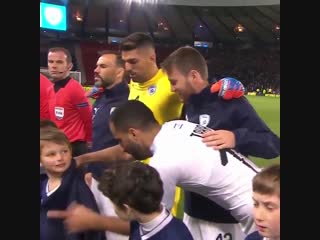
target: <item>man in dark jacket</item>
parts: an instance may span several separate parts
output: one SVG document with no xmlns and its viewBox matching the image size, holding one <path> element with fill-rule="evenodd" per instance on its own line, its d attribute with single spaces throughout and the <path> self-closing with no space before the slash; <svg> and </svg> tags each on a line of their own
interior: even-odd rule
<svg viewBox="0 0 320 240">
<path fill-rule="evenodd" d="M 93 128 L 92 135 L 93 139 L 92 144 L 92 150 L 93 152 L 117 145 L 118 141 L 113 136 L 109 127 L 109 121 L 110 115 L 114 109 L 123 103 L 128 101 L 129 89 L 127 82 L 123 81 L 124 71 L 124 63 L 120 56 L 117 52 L 107 51 L 103 51 L 99 55 L 94 72 L 95 76 L 95 88 L 99 90 L 94 95 L 90 94 L 96 99 L 93 105 L 93 114 L 92 124 Z M 108 198 L 107 198 L 97 189 L 98 182 L 105 169 L 108 167 L 108 164 L 100 162 L 93 162 L 88 165 L 88 171 L 92 174 L 92 178 L 90 182 L 90 187 L 96 199 L 100 212 L 106 216 L 116 216 L 113 206 Z M 118 239 L 117 240 L 127 239 L 129 237 L 106 231 L 106 236 L 108 240 Z"/>
<path fill-rule="evenodd" d="M 248 155 L 265 158 L 273 158 L 279 156 L 280 152 L 280 139 L 268 127 L 258 115 L 245 97 L 226 101 L 218 97 L 218 94 L 211 94 L 215 90 L 209 85 L 208 78 L 208 70 L 205 60 L 197 50 L 191 47 L 182 47 L 175 51 L 163 62 L 162 67 L 168 75 L 173 90 L 182 98 L 185 103 L 185 114 L 186 120 L 208 127 L 215 130 L 204 134 L 204 142 L 218 150 L 234 148 L 244 155 Z M 237 221 L 232 217 L 230 213 L 218 205 L 199 195 L 194 193 L 185 191 L 185 211 L 184 220 L 193 235 L 194 239 L 205 239 L 210 236 L 213 239 L 219 239 L 219 237 L 228 236 L 233 239 L 243 239 L 245 236 L 241 230 Z M 223 86 L 219 89 L 223 90 L 228 86 Z M 223 82 L 227 84 L 228 80 Z"/>
<path fill-rule="evenodd" d="M 92 96 L 95 100 L 93 106 L 92 118 L 93 132 L 92 150 L 93 152 L 117 145 L 118 141 L 113 136 L 108 126 L 110 115 L 115 108 L 128 100 L 129 90 L 128 84 L 123 80 L 124 70 L 124 63 L 118 53 L 110 51 L 101 52 L 94 71 L 95 79 L 95 88 L 99 88 L 98 93 Z M 98 180 L 107 166 L 102 163 L 89 163 L 89 170 L 97 181 Z"/>
</svg>

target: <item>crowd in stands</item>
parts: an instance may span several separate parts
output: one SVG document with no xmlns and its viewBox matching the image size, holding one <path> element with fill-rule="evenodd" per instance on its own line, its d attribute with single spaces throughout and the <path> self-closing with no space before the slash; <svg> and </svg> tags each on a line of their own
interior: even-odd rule
<svg viewBox="0 0 320 240">
<path fill-rule="evenodd" d="M 262 93 L 265 89 L 269 94 L 269 90 L 272 89 L 272 93 L 280 94 L 280 54 L 279 50 L 269 49 L 246 49 L 240 50 L 232 48 L 218 49 L 199 49 L 206 57 L 209 68 L 209 80 L 213 82 L 227 76 L 239 79 L 245 87 L 247 92 L 253 92 L 258 90 Z M 80 44 L 82 50 L 82 56 L 87 80 L 86 85 L 92 85 L 94 81 L 93 76 L 93 70 L 95 67 L 95 59 L 99 56 L 97 52 L 105 48 L 113 50 L 117 50 L 117 47 L 113 45 L 105 46 L 107 45 L 91 42 L 89 43 L 85 42 Z M 165 47 L 157 47 L 157 63 L 159 64 L 176 48 Z M 40 54 L 40 66 L 47 66 L 46 53 Z M 77 60 L 73 55 L 74 64 L 73 70 L 77 70 Z"/>
<path fill-rule="evenodd" d="M 217 51 L 210 55 L 207 60 L 211 77 L 211 80 L 218 79 L 227 76 L 231 76 L 240 80 L 244 85 L 247 91 L 250 92 L 260 89 L 260 91 L 272 89 L 272 92 L 280 93 L 280 54 L 278 50 L 260 49 L 249 49 L 236 51 L 233 49 L 226 49 Z"/>
</svg>

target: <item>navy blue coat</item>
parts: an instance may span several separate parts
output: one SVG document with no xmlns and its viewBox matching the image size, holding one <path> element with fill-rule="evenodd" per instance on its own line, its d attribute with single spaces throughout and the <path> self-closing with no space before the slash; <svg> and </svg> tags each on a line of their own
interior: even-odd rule
<svg viewBox="0 0 320 240">
<path fill-rule="evenodd" d="M 203 125 L 204 121 L 209 121 L 204 125 L 216 130 L 231 130 L 235 135 L 236 141 L 236 145 L 235 149 L 242 154 L 246 156 L 253 156 L 268 159 L 274 158 L 280 155 L 280 138 L 270 130 L 270 129 L 258 115 L 252 106 L 244 96 L 238 99 L 226 100 L 221 99 L 217 94 L 210 93 L 210 85 L 200 93 L 191 97 L 188 104 L 185 105 L 185 111 L 187 120 L 191 122 Z"/>
<path fill-rule="evenodd" d="M 75 201 L 80 204 L 82 204 L 98 213 L 99 211 L 93 195 L 91 191 L 84 181 L 84 176 L 80 169 L 77 169 L 74 159 L 72 160 L 72 164 L 65 173 L 61 184 L 57 190 L 47 197 L 46 192 L 46 186 L 49 178 L 44 174 L 40 176 L 40 240 L 101 240 L 105 239 L 105 232 L 91 231 L 75 234 L 68 234 L 66 230 L 62 219 L 52 219 L 47 217 L 47 212 L 50 210 L 65 210 L 71 203 Z"/>
<path fill-rule="evenodd" d="M 114 139 L 109 127 L 109 121 L 111 112 L 117 107 L 122 104 L 128 101 L 129 92 L 129 88 L 127 82 L 123 82 L 116 85 L 110 89 L 106 89 L 95 101 L 93 107 L 93 114 L 92 151 L 96 151 L 100 150 L 117 145 L 118 141 Z M 92 172 L 92 176 L 97 180 L 100 178 L 104 170 L 108 166 L 106 163 L 98 162 L 89 164 L 88 169 L 89 172 Z"/>
<path fill-rule="evenodd" d="M 248 235 L 245 239 L 246 240 L 263 240 L 263 237 L 258 233 L 260 232 L 256 231 Z"/>
<path fill-rule="evenodd" d="M 226 100 L 221 99 L 218 95 L 210 92 L 210 85 L 203 90 L 203 91 L 196 95 L 191 96 L 184 109 L 186 120 L 206 126 L 215 130 L 227 130 L 231 131 L 235 134 L 236 144 L 235 150 L 246 156 L 254 156 L 268 159 L 276 157 L 280 155 L 280 138 L 269 129 L 269 128 L 258 115 L 246 98 L 242 97 L 238 99 Z M 185 191 L 185 198 L 184 211 L 189 215 L 193 217 L 209 221 L 221 223 L 237 223 L 230 213 L 218 205 L 203 196 L 193 193 Z"/>
</svg>

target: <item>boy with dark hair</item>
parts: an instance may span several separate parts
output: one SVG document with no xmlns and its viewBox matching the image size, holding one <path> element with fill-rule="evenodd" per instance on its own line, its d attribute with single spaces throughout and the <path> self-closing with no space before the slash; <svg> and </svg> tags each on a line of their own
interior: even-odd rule
<svg viewBox="0 0 320 240">
<path fill-rule="evenodd" d="M 137 161 L 119 164 L 107 170 L 102 177 L 98 187 L 101 192 L 111 200 L 114 205 L 116 213 L 121 219 L 131 221 L 130 228 L 130 240 L 139 240 L 143 239 L 158 240 L 167 240 L 171 239 L 180 240 L 193 240 L 192 235 L 182 221 L 174 218 L 161 202 L 163 194 L 163 185 L 158 172 L 152 167 Z"/>
</svg>

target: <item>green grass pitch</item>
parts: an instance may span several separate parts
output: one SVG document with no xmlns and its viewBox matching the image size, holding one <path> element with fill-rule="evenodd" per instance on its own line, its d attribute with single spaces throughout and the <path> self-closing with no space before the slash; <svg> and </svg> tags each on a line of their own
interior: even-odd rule
<svg viewBox="0 0 320 240">
<path fill-rule="evenodd" d="M 259 96 L 246 96 L 247 98 L 253 106 L 259 115 L 265 122 L 270 129 L 276 134 L 280 137 L 280 98 Z M 280 163 L 280 155 L 279 157 L 272 159 L 264 159 L 252 157 L 250 157 L 257 165 L 261 167 L 269 165 L 273 163 Z"/>
</svg>

